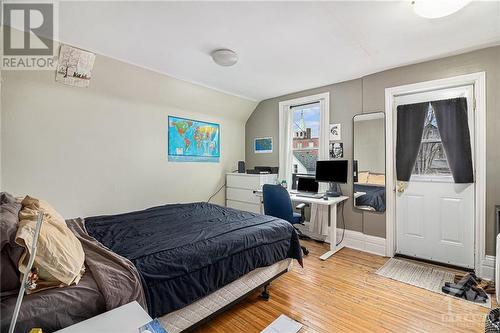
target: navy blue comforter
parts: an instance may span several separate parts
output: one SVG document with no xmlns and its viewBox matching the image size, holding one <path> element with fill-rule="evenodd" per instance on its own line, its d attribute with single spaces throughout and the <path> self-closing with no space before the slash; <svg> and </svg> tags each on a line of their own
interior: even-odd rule
<svg viewBox="0 0 500 333">
<path fill-rule="evenodd" d="M 385 186 L 364 185 L 358 184 L 354 184 L 354 192 L 365 192 L 366 194 L 356 198 L 356 206 L 369 206 L 373 208 L 379 212 L 384 212 L 386 208 L 385 205 Z"/>
<path fill-rule="evenodd" d="M 150 315 L 155 318 L 185 306 L 235 280 L 254 269 L 272 264 L 287 258 L 295 258 L 302 264 L 301 250 L 297 234 L 291 224 L 281 219 L 237 210 L 206 203 L 192 203 L 188 204 L 172 204 L 124 214 L 85 218 L 85 225 L 88 233 L 114 252 L 131 260 L 138 270 L 142 280 Z"/>
</svg>

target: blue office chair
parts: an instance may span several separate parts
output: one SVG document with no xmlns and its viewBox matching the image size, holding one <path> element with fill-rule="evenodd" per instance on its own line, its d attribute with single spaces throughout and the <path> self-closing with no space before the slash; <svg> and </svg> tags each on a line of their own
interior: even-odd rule
<svg viewBox="0 0 500 333">
<path fill-rule="evenodd" d="M 273 216 L 287 221 L 291 223 L 299 234 L 301 236 L 301 232 L 294 226 L 297 224 L 303 224 L 304 220 L 304 211 L 306 204 L 302 203 L 296 206 L 296 208 L 301 210 L 301 214 L 296 213 L 293 211 L 292 204 L 288 191 L 280 185 L 265 184 L 263 187 L 263 195 L 264 211 L 265 215 Z M 308 255 L 309 251 L 303 246 L 301 246 L 304 255 Z"/>
</svg>

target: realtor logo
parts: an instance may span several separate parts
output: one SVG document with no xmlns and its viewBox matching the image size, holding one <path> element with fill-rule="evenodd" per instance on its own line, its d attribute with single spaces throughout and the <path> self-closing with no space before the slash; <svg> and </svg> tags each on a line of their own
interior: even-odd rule
<svg viewBox="0 0 500 333">
<path fill-rule="evenodd" d="M 25 69 L 33 70 L 40 69 L 54 69 L 56 61 L 54 54 L 54 3 L 3 3 L 2 8 L 3 44 L 2 65 L 2 69 L 22 70 Z"/>
</svg>

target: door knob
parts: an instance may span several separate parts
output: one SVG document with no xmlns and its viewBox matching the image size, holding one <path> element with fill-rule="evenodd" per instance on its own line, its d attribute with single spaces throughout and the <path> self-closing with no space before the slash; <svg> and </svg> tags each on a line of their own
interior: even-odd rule
<svg viewBox="0 0 500 333">
<path fill-rule="evenodd" d="M 397 188 L 398 193 L 403 193 L 405 190 L 405 183 L 403 182 L 399 182 Z"/>
</svg>

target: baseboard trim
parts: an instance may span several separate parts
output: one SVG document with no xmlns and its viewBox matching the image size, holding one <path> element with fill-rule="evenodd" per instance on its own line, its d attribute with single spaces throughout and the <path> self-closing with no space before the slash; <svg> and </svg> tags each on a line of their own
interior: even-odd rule
<svg viewBox="0 0 500 333">
<path fill-rule="evenodd" d="M 365 234 L 361 232 L 346 229 L 345 231 L 344 238 L 341 244 L 345 246 L 353 249 L 378 255 L 385 256 L 385 238 L 378 237 Z M 317 235 L 309 232 L 309 222 L 305 222 L 304 225 L 297 225 L 297 227 L 303 234 L 312 238 L 319 241 L 324 241 L 329 243 L 329 236 Z M 337 242 L 341 241 L 342 235 L 342 229 L 337 228 Z"/>
<path fill-rule="evenodd" d="M 365 252 L 382 256 L 385 256 L 385 249 L 386 239 L 380 237 L 368 235 L 357 231 L 345 230 L 345 234 L 342 243 L 345 247 L 347 247 Z M 342 229 L 337 229 L 337 240 L 340 241 L 342 236 Z"/>
<path fill-rule="evenodd" d="M 360 232 L 346 229 L 342 245 L 349 248 L 381 256 L 385 256 L 386 239 L 384 238 L 364 234 Z M 496 256 L 486 255 L 484 259 L 481 262 L 481 271 L 476 273 L 482 278 L 492 280 L 495 278 L 495 270 Z M 328 237 L 310 234 L 308 227 L 310 223 L 306 222 L 304 226 L 300 226 L 301 231 L 315 239 L 323 241 L 329 242 Z M 340 241 L 342 234 L 342 229 L 337 229 L 337 241 Z"/>
</svg>

